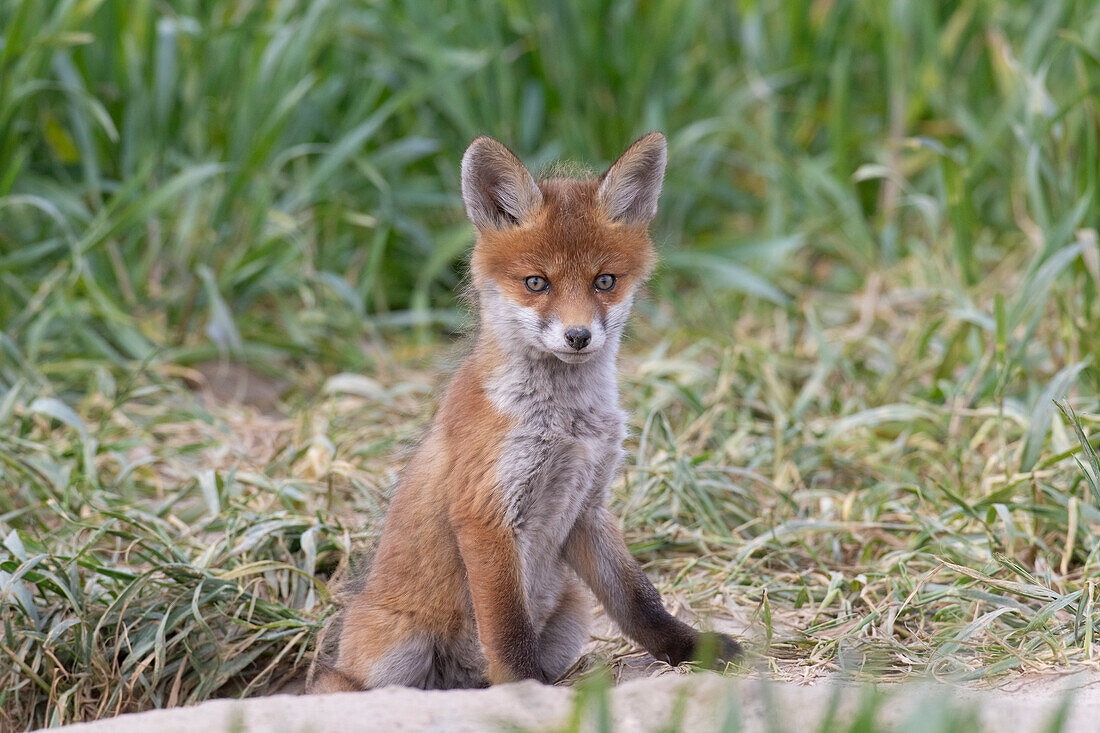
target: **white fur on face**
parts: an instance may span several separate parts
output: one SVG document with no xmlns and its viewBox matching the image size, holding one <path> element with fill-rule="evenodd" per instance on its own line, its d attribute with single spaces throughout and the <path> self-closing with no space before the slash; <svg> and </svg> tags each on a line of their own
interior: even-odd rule
<svg viewBox="0 0 1100 733">
<path fill-rule="evenodd" d="M 632 305 L 633 293 L 628 294 L 621 302 L 609 308 L 605 316 L 594 318 L 590 324 L 564 324 L 556 314 L 544 320 L 535 309 L 521 305 L 504 296 L 496 286 L 488 286 L 481 291 L 481 320 L 500 344 L 511 351 L 521 350 L 533 354 L 553 355 L 563 362 L 570 364 L 584 363 L 600 354 L 607 354 L 614 360 Z M 589 344 L 583 349 L 575 350 L 566 342 L 565 331 L 572 326 L 587 326 L 591 335 Z"/>
</svg>

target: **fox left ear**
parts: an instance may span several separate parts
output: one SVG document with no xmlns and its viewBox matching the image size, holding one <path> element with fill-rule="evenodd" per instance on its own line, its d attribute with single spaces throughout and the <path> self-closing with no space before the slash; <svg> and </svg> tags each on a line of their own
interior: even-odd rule
<svg viewBox="0 0 1100 733">
<path fill-rule="evenodd" d="M 667 159 L 667 148 L 665 136 L 659 132 L 651 132 L 633 143 L 603 175 L 598 191 L 598 199 L 606 215 L 613 221 L 634 226 L 646 226 L 655 217 Z"/>
<path fill-rule="evenodd" d="M 463 157 L 461 171 L 462 192 L 469 219 L 480 230 L 499 230 L 521 225 L 539 209 L 543 202 L 542 195 L 532 176 L 515 155 L 501 143 L 483 135 L 472 142 Z"/>
</svg>

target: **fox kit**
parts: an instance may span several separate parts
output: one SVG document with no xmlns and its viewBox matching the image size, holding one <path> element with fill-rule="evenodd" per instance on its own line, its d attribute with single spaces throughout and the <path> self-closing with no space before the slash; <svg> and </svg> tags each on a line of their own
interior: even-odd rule
<svg viewBox="0 0 1100 733">
<path fill-rule="evenodd" d="M 479 305 L 480 325 L 475 347 L 451 381 L 434 422 L 400 480 L 365 587 L 346 605 L 335 660 L 315 673 L 312 692 L 355 690 L 394 685 L 433 688 L 477 687 L 524 678 L 553 683 L 572 665 L 588 637 L 589 588 L 622 631 L 656 657 L 674 665 L 695 657 L 702 646 L 715 650 L 720 661 L 731 661 L 740 648 L 729 636 L 701 633 L 673 617 L 627 547 L 607 506 L 609 487 L 621 463 L 626 417 L 618 405 L 615 360 L 634 294 L 653 269 L 655 253 L 646 228 L 656 212 L 666 162 L 666 142 L 661 133 L 650 133 L 633 144 L 601 177 L 589 180 L 551 178 L 537 183 L 515 155 L 491 137 L 474 139 L 462 160 L 461 181 L 466 210 L 478 233 L 470 267 Z"/>
</svg>

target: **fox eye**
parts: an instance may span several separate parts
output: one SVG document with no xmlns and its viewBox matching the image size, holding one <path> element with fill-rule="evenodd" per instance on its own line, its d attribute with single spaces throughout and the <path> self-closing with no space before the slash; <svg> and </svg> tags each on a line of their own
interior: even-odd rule
<svg viewBox="0 0 1100 733">
<path fill-rule="evenodd" d="M 607 291 L 613 288 L 616 280 L 614 275 L 608 274 L 602 274 L 595 279 L 594 284 L 596 289 L 602 291 Z"/>
<path fill-rule="evenodd" d="M 532 292 L 543 292 L 549 285 L 548 281 L 544 278 L 537 276 L 529 276 L 524 281 L 527 289 Z"/>
</svg>

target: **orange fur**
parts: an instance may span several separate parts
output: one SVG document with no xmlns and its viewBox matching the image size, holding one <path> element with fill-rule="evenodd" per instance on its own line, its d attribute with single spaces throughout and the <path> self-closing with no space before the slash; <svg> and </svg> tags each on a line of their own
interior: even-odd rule
<svg viewBox="0 0 1100 733">
<path fill-rule="evenodd" d="M 388 512 L 385 527 L 366 587 L 348 603 L 339 650 L 339 669 L 366 687 L 370 681 L 355 671 L 369 669 L 374 661 L 410 636 L 414 630 L 428 629 L 444 640 L 460 634 L 469 617 L 470 590 L 466 566 L 459 551 L 461 541 L 477 547 L 488 540 L 486 528 L 500 525 L 500 510 L 493 504 L 491 472 L 510 421 L 489 405 L 481 389 L 479 375 L 486 364 L 475 355 L 462 367 L 447 390 L 436 419 L 406 471 Z M 469 517 L 481 518 L 486 527 L 481 527 Z"/>
</svg>

